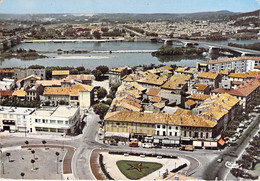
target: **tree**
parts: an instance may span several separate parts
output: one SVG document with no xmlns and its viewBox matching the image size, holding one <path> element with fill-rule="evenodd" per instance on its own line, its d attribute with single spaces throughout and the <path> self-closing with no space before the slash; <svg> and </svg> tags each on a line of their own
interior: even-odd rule
<svg viewBox="0 0 260 181">
<path fill-rule="evenodd" d="M 25 173 L 21 172 L 21 174 L 20 174 L 22 178 L 23 180 L 24 178 Z"/>
<path fill-rule="evenodd" d="M 109 71 L 109 68 L 108 67 L 104 65 L 99 65 L 101 66 L 96 67 L 96 70 L 100 70 L 103 75 Z"/>
<path fill-rule="evenodd" d="M 97 97 L 98 99 L 102 99 L 102 98 L 106 97 L 107 93 L 106 89 L 102 87 L 98 89 L 97 92 Z"/>
<path fill-rule="evenodd" d="M 98 31 L 94 31 L 96 32 L 93 32 L 93 36 L 97 39 L 100 39 L 101 37 L 100 33 Z"/>
<path fill-rule="evenodd" d="M 34 166 L 35 160 L 33 159 L 31 159 L 32 166 L 32 170 L 34 170 Z"/>
<path fill-rule="evenodd" d="M 110 106 L 112 102 L 112 100 L 113 99 L 109 98 L 106 100 L 106 104 Z"/>
<path fill-rule="evenodd" d="M 59 152 L 54 153 L 56 154 L 57 158 L 57 175 L 58 173 L 58 162 L 59 158 L 58 160 L 59 156 Z"/>
<path fill-rule="evenodd" d="M 59 105 L 65 105 L 67 103 L 63 100 L 60 100 L 59 103 Z"/>
<path fill-rule="evenodd" d="M 30 69 L 45 69 L 45 67 L 41 65 L 31 65 L 27 68 Z"/>
<path fill-rule="evenodd" d="M 25 143 L 27 146 L 28 148 L 29 141 L 27 140 L 26 139 Z"/>
<path fill-rule="evenodd" d="M 104 119 L 104 117 L 108 109 L 108 106 L 106 104 L 100 103 L 99 104 L 95 104 L 93 107 L 94 112 L 100 116 L 100 119 Z"/>
<path fill-rule="evenodd" d="M 70 72 L 71 75 L 76 75 L 80 72 L 76 69 L 71 69 Z"/>
<path fill-rule="evenodd" d="M 42 144 L 43 144 L 45 149 L 46 149 L 45 144 L 48 143 L 44 140 L 43 139 Z"/>
<path fill-rule="evenodd" d="M 7 152 L 6 155 L 8 157 L 9 163 L 11 160 L 10 159 L 11 153 Z"/>
<path fill-rule="evenodd" d="M 85 67 L 83 66 L 78 66 L 80 67 L 76 67 L 76 68 L 79 72 L 84 71 L 85 71 Z"/>
<path fill-rule="evenodd" d="M 246 152 L 250 155 L 256 157 L 260 155 L 260 148 L 258 147 L 251 146 L 246 148 Z"/>
<path fill-rule="evenodd" d="M 94 78 L 99 78 L 101 76 L 102 72 L 99 70 L 96 69 L 92 71 L 92 74 L 96 77 Z"/>
<path fill-rule="evenodd" d="M 31 150 L 31 152 L 33 155 L 33 159 L 35 159 L 35 150 Z"/>
</svg>

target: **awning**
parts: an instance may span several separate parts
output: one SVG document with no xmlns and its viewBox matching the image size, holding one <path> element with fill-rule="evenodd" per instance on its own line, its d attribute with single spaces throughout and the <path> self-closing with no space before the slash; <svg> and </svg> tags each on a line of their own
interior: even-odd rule
<svg viewBox="0 0 260 181">
<path fill-rule="evenodd" d="M 211 147 L 217 147 L 217 142 L 209 142 L 211 143 Z"/>
<path fill-rule="evenodd" d="M 211 147 L 211 142 L 204 142 L 204 146 L 207 147 Z"/>
<path fill-rule="evenodd" d="M 116 137 L 129 138 L 130 134 L 129 136 L 129 133 L 125 133 L 111 132 L 106 132 L 105 135 L 105 137 Z"/>
<path fill-rule="evenodd" d="M 175 140 L 175 144 L 178 144 L 176 145 L 180 144 L 180 141 L 179 140 Z"/>
<path fill-rule="evenodd" d="M 162 142 L 164 144 L 171 144 L 171 140 L 163 139 Z"/>
<path fill-rule="evenodd" d="M 159 143 L 159 139 L 154 139 L 154 143 Z"/>
<path fill-rule="evenodd" d="M 218 141 L 219 144 L 223 146 L 225 143 L 225 142 L 221 137 Z"/>
<path fill-rule="evenodd" d="M 196 147 L 202 147 L 202 142 L 200 141 L 193 141 L 193 146 Z"/>
</svg>

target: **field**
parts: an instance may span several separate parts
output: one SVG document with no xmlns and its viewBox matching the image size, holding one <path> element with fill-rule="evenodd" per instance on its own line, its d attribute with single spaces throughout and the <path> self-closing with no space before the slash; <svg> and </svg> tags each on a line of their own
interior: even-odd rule
<svg viewBox="0 0 260 181">
<path fill-rule="evenodd" d="M 158 163 L 152 162 L 140 162 L 136 161 L 120 160 L 121 161 L 117 161 L 116 163 L 120 171 L 129 179 L 133 180 L 137 180 L 144 177 L 157 170 L 161 168 L 162 166 L 163 165 Z"/>
</svg>

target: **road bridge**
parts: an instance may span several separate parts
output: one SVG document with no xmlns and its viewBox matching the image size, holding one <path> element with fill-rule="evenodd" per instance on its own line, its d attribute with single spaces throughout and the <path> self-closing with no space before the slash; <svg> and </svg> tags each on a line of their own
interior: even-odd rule
<svg viewBox="0 0 260 181">
<path fill-rule="evenodd" d="M 216 43 L 202 41 L 188 40 L 173 38 L 168 39 L 166 38 L 162 38 L 162 39 L 164 42 L 164 44 L 171 44 L 175 41 L 176 42 L 180 42 L 184 44 L 186 46 L 188 46 L 192 44 L 196 44 L 204 46 L 209 47 L 209 53 L 217 53 L 221 50 L 225 50 L 229 51 L 234 54 L 239 54 L 242 56 L 260 56 L 260 51 L 248 49 L 235 47 L 230 46 Z"/>
</svg>

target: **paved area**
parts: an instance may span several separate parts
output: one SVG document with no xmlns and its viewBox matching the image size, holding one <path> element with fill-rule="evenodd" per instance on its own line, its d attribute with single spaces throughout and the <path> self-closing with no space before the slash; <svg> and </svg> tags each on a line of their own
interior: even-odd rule
<svg viewBox="0 0 260 181">
<path fill-rule="evenodd" d="M 6 149 L 7 152 L 3 152 L 2 157 L 3 158 L 4 174 L 1 172 L 1 178 L 7 179 L 22 179 L 21 175 L 22 171 L 25 174 L 23 179 L 45 179 L 58 180 L 62 178 L 62 162 L 60 162 L 63 158 L 66 152 L 59 148 L 50 148 L 46 150 L 42 148 L 33 148 L 35 152 L 34 156 L 28 148 L 20 148 L 21 149 L 8 150 Z M 33 166 L 30 159 L 34 159 L 35 157 L 34 170 L 32 170 Z M 8 152 L 11 154 L 10 159 L 10 163 L 6 154 Z M 59 152 L 58 163 L 57 165 L 57 159 L 56 152 Z M 2 171 L 2 167 L 1 170 Z"/>
<path fill-rule="evenodd" d="M 139 180 L 151 180 L 155 179 L 165 172 L 167 168 L 169 172 L 170 171 L 175 168 L 185 163 L 189 164 L 188 165 L 188 167 L 187 167 L 180 172 L 185 172 L 189 167 L 190 164 L 188 160 L 183 158 L 173 159 L 169 159 L 165 158 L 159 159 L 152 157 L 148 157 L 142 158 L 139 156 L 132 156 L 116 155 L 112 155 L 107 152 L 101 152 L 101 153 L 104 157 L 104 163 L 107 170 L 110 173 L 111 177 L 115 179 L 116 180 L 129 180 L 121 173 L 119 169 L 116 165 L 116 162 L 120 160 L 142 161 L 147 162 L 155 162 L 160 163 L 164 166 L 162 168 L 146 176 Z"/>
</svg>

